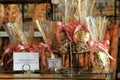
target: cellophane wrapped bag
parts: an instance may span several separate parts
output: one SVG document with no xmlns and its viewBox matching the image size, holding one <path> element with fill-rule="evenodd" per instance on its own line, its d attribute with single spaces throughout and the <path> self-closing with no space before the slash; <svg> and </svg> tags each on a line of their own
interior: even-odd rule
<svg viewBox="0 0 120 80">
<path fill-rule="evenodd" d="M 86 28 L 88 27 L 86 21 L 86 17 L 90 16 L 91 15 L 91 11 L 92 11 L 95 0 L 59 0 L 61 1 L 62 17 L 62 21 L 57 21 L 57 26 L 56 24 L 57 28 L 56 37 L 58 44 L 56 47 L 58 52 L 63 54 L 64 53 L 68 53 L 69 55 L 68 50 L 69 50 L 68 47 L 69 47 L 68 44 L 69 43 L 73 44 L 71 45 L 72 49 L 72 53 L 76 53 L 74 54 L 75 56 L 77 52 L 78 53 L 85 53 L 89 51 L 89 48 L 87 42 L 89 39 L 89 34 L 90 34 L 88 29 Z M 68 65 L 69 62 L 67 62 L 69 58 L 65 56 L 65 60 L 67 60 L 62 62 L 65 63 Z M 74 60 L 77 60 L 77 57 L 75 57 Z M 74 65 L 73 63 L 74 67 L 76 64 Z M 75 63 L 77 62 L 72 62 Z"/>
<path fill-rule="evenodd" d="M 95 53 L 94 58 L 94 65 L 92 67 L 92 71 L 95 72 L 106 72 L 110 71 L 110 61 L 108 56 L 105 52 L 98 50 L 100 51 L 95 51 L 94 55 Z"/>
<path fill-rule="evenodd" d="M 7 23 L 5 27 L 4 25 L 5 29 L 5 31 L 6 31 L 10 39 L 10 43 L 6 45 L 4 45 L 4 51 L 1 58 L 0 63 L 0 64 L 4 66 L 6 72 L 7 71 L 11 71 L 13 70 L 12 67 L 13 69 L 12 65 L 13 66 L 12 62 L 13 60 L 12 53 L 15 52 L 19 52 L 26 51 L 28 50 L 24 47 L 28 45 L 28 43 L 27 39 L 24 34 L 21 28 L 18 24 L 19 23 Z"/>
<path fill-rule="evenodd" d="M 52 72 L 52 69 L 48 67 L 48 61 L 46 60 L 51 59 L 55 59 L 57 56 L 57 54 L 54 54 L 55 51 L 53 46 L 54 36 L 55 35 L 54 30 L 57 30 L 52 28 L 54 27 L 52 22 L 50 21 L 42 22 L 39 20 L 34 21 L 36 22 L 37 29 L 38 29 L 41 34 L 43 38 L 43 42 L 40 42 L 39 46 L 40 60 L 40 67 L 41 67 L 40 71 L 45 73 L 46 72 Z"/>
<path fill-rule="evenodd" d="M 88 43 L 90 48 L 90 60 L 92 68 L 91 67 L 92 72 L 109 72 L 110 70 L 110 59 L 114 60 L 113 57 L 111 57 L 108 51 L 107 47 L 110 43 L 107 39 L 106 41 L 102 39 L 104 39 L 104 37 L 106 28 L 107 20 L 105 17 L 100 17 L 101 16 L 97 17 L 88 17 L 86 20 L 87 23 L 89 27 L 91 39 Z"/>
<path fill-rule="evenodd" d="M 72 47 L 73 47 L 72 51 L 76 53 L 83 53 L 89 51 L 89 46 L 88 48 L 87 42 L 89 39 L 89 30 L 87 29 L 87 25 L 85 20 L 87 16 L 91 15 L 91 12 L 93 8 L 94 2 L 94 0 L 89 1 L 87 0 L 82 1 L 80 0 L 61 0 L 62 14 L 62 23 L 58 22 L 57 21 L 57 26 L 58 26 L 56 34 L 58 43 L 60 44 L 59 49 L 58 47 L 59 52 L 64 53 L 68 52 L 67 51 L 67 44 L 68 42 L 72 42 Z M 61 37 L 61 41 L 60 39 Z"/>
<path fill-rule="evenodd" d="M 87 43 L 89 39 L 89 31 L 87 29 L 87 25 L 79 25 L 81 26 L 81 30 L 80 27 L 78 31 L 76 27 L 76 31 L 75 29 L 76 32 L 74 32 L 73 40 L 74 40 L 72 44 L 73 48 L 74 49 L 72 49 L 74 53 L 85 53 L 89 51 L 89 47 Z"/>
<path fill-rule="evenodd" d="M 28 44 L 27 39 L 23 32 L 23 27 L 22 16 L 19 8 L 17 4 L 11 4 L 7 5 L 4 9 L 5 14 L 3 22 L 4 22 L 3 26 L 5 30 L 8 35 L 10 43 L 9 41 L 7 45 L 6 43 L 4 46 L 4 51 L 1 58 L 0 63 L 2 65 L 5 67 L 5 71 L 9 70 L 10 71 L 14 70 L 11 68 L 13 68 L 12 65 L 13 65 L 12 63 L 13 57 L 12 59 L 12 54 L 13 52 L 17 52 L 24 51 L 24 49 L 23 45 L 27 45 Z"/>
<path fill-rule="evenodd" d="M 53 41 L 53 46 L 57 53 L 58 52 L 60 54 L 66 54 L 67 52 L 67 39 L 66 34 L 64 28 L 62 28 L 60 24 L 59 26 L 58 23 L 55 25 L 53 26 L 58 28 L 55 29 L 57 30 L 53 32 L 55 32 L 54 40 L 56 41 Z"/>
</svg>

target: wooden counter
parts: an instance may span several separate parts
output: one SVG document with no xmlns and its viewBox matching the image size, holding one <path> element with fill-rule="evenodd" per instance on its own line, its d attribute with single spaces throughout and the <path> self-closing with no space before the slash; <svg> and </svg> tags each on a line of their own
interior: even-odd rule
<svg viewBox="0 0 120 80">
<path fill-rule="evenodd" d="M 71 74 L 0 74 L 0 80 L 21 80 L 19 79 L 24 80 L 42 80 L 40 79 L 45 80 L 63 80 L 61 79 L 69 80 L 73 79 L 71 80 L 105 80 L 106 78 L 106 76 L 102 74 L 98 74 L 100 75 L 96 74 L 92 75 L 94 74 L 78 74 L 80 75 L 76 74 L 72 75 L 74 74 L 69 75 Z"/>
</svg>

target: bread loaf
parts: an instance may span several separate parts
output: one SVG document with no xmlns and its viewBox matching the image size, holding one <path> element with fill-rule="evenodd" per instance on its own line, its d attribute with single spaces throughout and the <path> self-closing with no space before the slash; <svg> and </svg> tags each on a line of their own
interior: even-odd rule
<svg viewBox="0 0 120 80">
<path fill-rule="evenodd" d="M 47 4 L 45 3 L 40 4 L 36 5 L 35 10 L 33 16 L 33 20 L 34 22 L 37 18 L 39 21 L 45 22 L 43 21 L 46 21 L 46 8 Z"/>
<path fill-rule="evenodd" d="M 109 40 L 111 43 L 111 39 L 110 30 L 108 29 L 106 29 L 106 34 L 105 32 L 104 40 Z M 107 45 L 108 52 L 110 49 L 110 45 Z"/>
<path fill-rule="evenodd" d="M 20 27 L 21 26 L 23 25 L 22 20 L 22 18 L 20 10 L 17 4 L 12 4 L 8 5 L 5 9 L 5 15 L 4 22 L 7 23 L 9 22 L 14 23 L 16 22 L 19 23 Z"/>
<path fill-rule="evenodd" d="M 4 13 L 4 5 L 0 4 L 0 27 L 3 23 Z"/>
<path fill-rule="evenodd" d="M 111 60 L 111 69 L 115 70 L 114 71 L 114 80 L 115 80 L 116 72 L 117 66 L 117 62 L 118 50 L 119 36 L 119 25 L 115 25 L 115 24 L 111 26 L 111 41 L 110 50 L 110 54 L 116 61 Z"/>
</svg>

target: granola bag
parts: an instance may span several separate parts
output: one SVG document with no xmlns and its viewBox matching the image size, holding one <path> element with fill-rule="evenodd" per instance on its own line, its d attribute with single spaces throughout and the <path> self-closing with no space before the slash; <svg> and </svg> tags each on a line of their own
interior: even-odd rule
<svg viewBox="0 0 120 80">
<path fill-rule="evenodd" d="M 89 30 L 87 29 L 87 25 L 78 24 L 80 25 L 76 27 L 73 37 L 73 44 L 72 42 L 73 46 L 73 52 L 76 53 L 84 53 L 89 51 L 89 47 L 87 43 L 89 39 Z"/>
<path fill-rule="evenodd" d="M 90 58 L 92 69 L 91 67 L 92 72 L 108 72 L 110 69 L 110 59 L 114 60 L 114 58 L 110 56 L 109 52 L 108 51 L 107 47 L 110 43 L 109 44 L 109 40 L 103 40 L 104 38 L 106 26 L 107 20 L 105 17 L 88 17 L 86 20 L 87 24 L 88 22 L 90 32 L 91 40 L 88 41 L 88 42 L 90 49 Z"/>
</svg>

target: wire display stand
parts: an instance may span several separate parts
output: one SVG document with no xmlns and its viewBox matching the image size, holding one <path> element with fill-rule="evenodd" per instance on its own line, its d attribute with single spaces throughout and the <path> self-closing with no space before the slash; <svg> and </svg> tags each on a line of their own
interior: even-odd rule
<svg viewBox="0 0 120 80">
<path fill-rule="evenodd" d="M 80 52 L 80 53 L 79 52 L 75 52 L 73 51 L 73 47 L 72 46 L 74 46 L 72 45 L 72 42 L 68 42 L 68 45 L 67 45 L 67 52 L 68 52 L 68 56 L 69 56 L 69 68 L 68 68 L 68 74 L 74 74 L 74 73 L 79 73 L 80 69 L 82 69 L 84 67 L 81 65 L 81 63 L 80 63 L 80 54 L 86 53 L 84 51 L 83 53 Z M 77 54 L 77 66 L 75 68 L 73 67 L 73 54 Z M 76 71 L 75 71 L 76 68 Z M 77 72 L 76 72 L 77 71 Z"/>
</svg>

